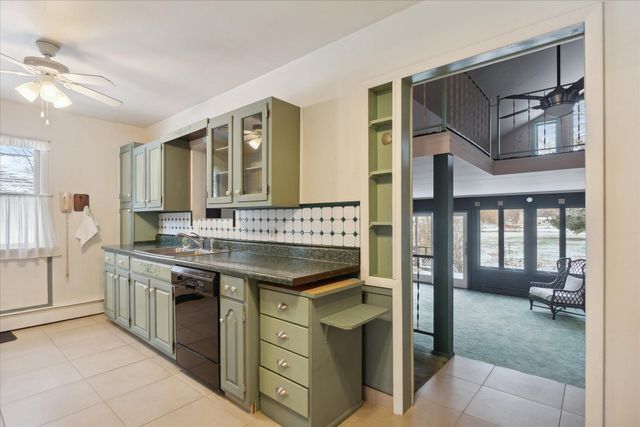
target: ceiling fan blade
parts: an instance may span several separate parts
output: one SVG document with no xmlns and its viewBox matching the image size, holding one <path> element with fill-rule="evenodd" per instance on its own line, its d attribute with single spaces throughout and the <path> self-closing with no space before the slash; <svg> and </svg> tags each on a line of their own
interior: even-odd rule
<svg viewBox="0 0 640 427">
<path fill-rule="evenodd" d="M 63 85 L 68 88 L 76 92 L 84 95 L 111 106 L 118 107 L 122 105 L 122 101 L 116 99 L 81 85 L 74 83 L 64 82 Z"/>
<path fill-rule="evenodd" d="M 69 73 L 64 73 L 57 75 L 69 82 L 80 84 L 96 85 L 107 86 L 115 86 L 112 81 L 102 76 L 96 75 L 85 74 Z"/>
<path fill-rule="evenodd" d="M 32 74 L 41 74 L 39 70 L 35 67 L 25 64 L 22 62 L 16 59 L 2 53 L 0 53 L 0 57 L 22 68 L 28 72 Z"/>
<path fill-rule="evenodd" d="M 0 69 L 0 73 L 5 74 L 10 74 L 15 75 L 32 77 L 34 75 L 32 74 L 18 71 L 6 70 L 2 69 L 1 71 Z"/>
<path fill-rule="evenodd" d="M 577 90 L 579 91 L 583 89 L 584 87 L 584 77 L 582 77 L 571 85 L 568 90 Z"/>
<path fill-rule="evenodd" d="M 506 99 L 513 100 L 535 100 L 539 101 L 543 99 L 545 97 L 532 95 L 519 94 L 517 95 L 513 95 L 499 98 L 502 100 L 508 100 Z"/>
<path fill-rule="evenodd" d="M 529 108 L 525 108 L 515 112 L 501 116 L 500 119 L 504 119 L 512 117 L 520 114 L 525 112 L 529 110 Z M 531 109 L 540 109 L 543 107 L 539 106 L 533 106 L 535 107 L 531 107 Z"/>
</svg>

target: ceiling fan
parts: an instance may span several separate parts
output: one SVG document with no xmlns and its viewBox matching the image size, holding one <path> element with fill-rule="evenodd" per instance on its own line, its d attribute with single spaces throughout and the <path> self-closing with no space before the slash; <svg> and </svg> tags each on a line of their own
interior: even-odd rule
<svg viewBox="0 0 640 427">
<path fill-rule="evenodd" d="M 63 108 L 71 105 L 71 101 L 63 91 L 58 88 L 57 83 L 66 88 L 111 106 L 117 107 L 122 105 L 122 101 L 116 99 L 87 87 L 83 85 L 114 86 L 113 82 L 103 76 L 86 74 L 69 73 L 69 68 L 62 64 L 52 59 L 60 49 L 59 45 L 47 40 L 40 39 L 36 41 L 36 45 L 43 57 L 26 56 L 22 62 L 0 52 L 1 58 L 22 68 L 25 71 L 0 70 L 0 73 L 31 77 L 37 77 L 37 80 L 22 84 L 14 88 L 29 101 L 33 102 L 40 96 L 46 104 L 51 103 L 56 108 Z M 40 117 L 44 117 L 44 107 Z"/>
<path fill-rule="evenodd" d="M 519 100 L 538 101 L 539 105 L 529 108 L 522 109 L 500 117 L 500 119 L 509 118 L 525 112 L 531 109 L 543 110 L 545 114 L 556 117 L 562 117 L 572 112 L 575 104 L 584 97 L 584 92 L 580 93 L 584 88 L 584 76 L 566 88 L 561 85 L 561 47 L 559 44 L 556 49 L 557 65 L 557 85 L 552 91 L 543 96 L 539 96 L 528 94 L 520 94 L 501 97 L 500 100 Z"/>
</svg>

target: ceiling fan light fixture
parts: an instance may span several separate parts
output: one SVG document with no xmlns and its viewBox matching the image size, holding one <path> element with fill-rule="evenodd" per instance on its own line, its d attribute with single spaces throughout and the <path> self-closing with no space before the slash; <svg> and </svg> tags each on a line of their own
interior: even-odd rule
<svg viewBox="0 0 640 427">
<path fill-rule="evenodd" d="M 562 117 L 569 114 L 573 112 L 574 106 L 575 104 L 572 102 L 568 102 L 564 103 L 560 103 L 550 106 L 544 110 L 546 114 L 555 117 Z"/>
<path fill-rule="evenodd" d="M 40 95 L 42 99 L 48 102 L 55 103 L 61 96 L 61 91 L 57 88 L 55 84 L 51 78 L 43 78 L 40 89 Z"/>
<path fill-rule="evenodd" d="M 65 92 L 60 91 L 59 98 L 54 101 L 53 102 L 54 107 L 58 109 L 67 107 L 71 105 L 72 103 L 70 99 L 63 93 Z"/>
<path fill-rule="evenodd" d="M 41 86 L 39 82 L 30 82 L 19 85 L 14 89 L 19 93 L 26 99 L 30 102 L 34 102 L 40 94 Z"/>
</svg>

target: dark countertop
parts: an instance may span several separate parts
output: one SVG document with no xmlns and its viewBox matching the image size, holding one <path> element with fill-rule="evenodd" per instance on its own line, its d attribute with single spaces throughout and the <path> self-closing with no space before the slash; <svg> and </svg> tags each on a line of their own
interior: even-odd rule
<svg viewBox="0 0 640 427">
<path fill-rule="evenodd" d="M 130 255 L 156 262 L 174 265 L 180 265 L 208 270 L 273 283 L 291 286 L 297 286 L 354 273 L 358 273 L 360 269 L 359 265 L 339 262 L 279 256 L 235 250 L 195 256 L 167 257 L 144 252 L 145 249 L 156 248 L 162 246 L 155 244 L 143 244 L 139 245 L 123 245 L 103 246 L 104 250 Z"/>
</svg>

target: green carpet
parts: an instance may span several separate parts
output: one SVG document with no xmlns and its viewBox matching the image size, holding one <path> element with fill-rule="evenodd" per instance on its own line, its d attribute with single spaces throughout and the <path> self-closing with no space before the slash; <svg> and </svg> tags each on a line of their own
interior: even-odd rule
<svg viewBox="0 0 640 427">
<path fill-rule="evenodd" d="M 550 310 L 533 307 L 533 311 L 529 311 L 529 301 L 525 298 L 513 297 L 459 289 L 454 289 L 454 348 L 455 354 L 581 387 L 584 387 L 585 343 L 584 332 L 585 322 L 583 317 L 560 313 L 552 321 Z M 417 312 L 414 304 L 414 325 L 423 330 L 433 331 L 433 286 L 420 284 L 420 297 L 419 325 L 415 322 Z M 423 353 L 432 350 L 433 341 L 432 337 L 414 332 L 414 351 Z M 416 355 L 416 364 L 425 356 Z M 414 287 L 414 302 L 416 298 L 416 287 Z"/>
</svg>

